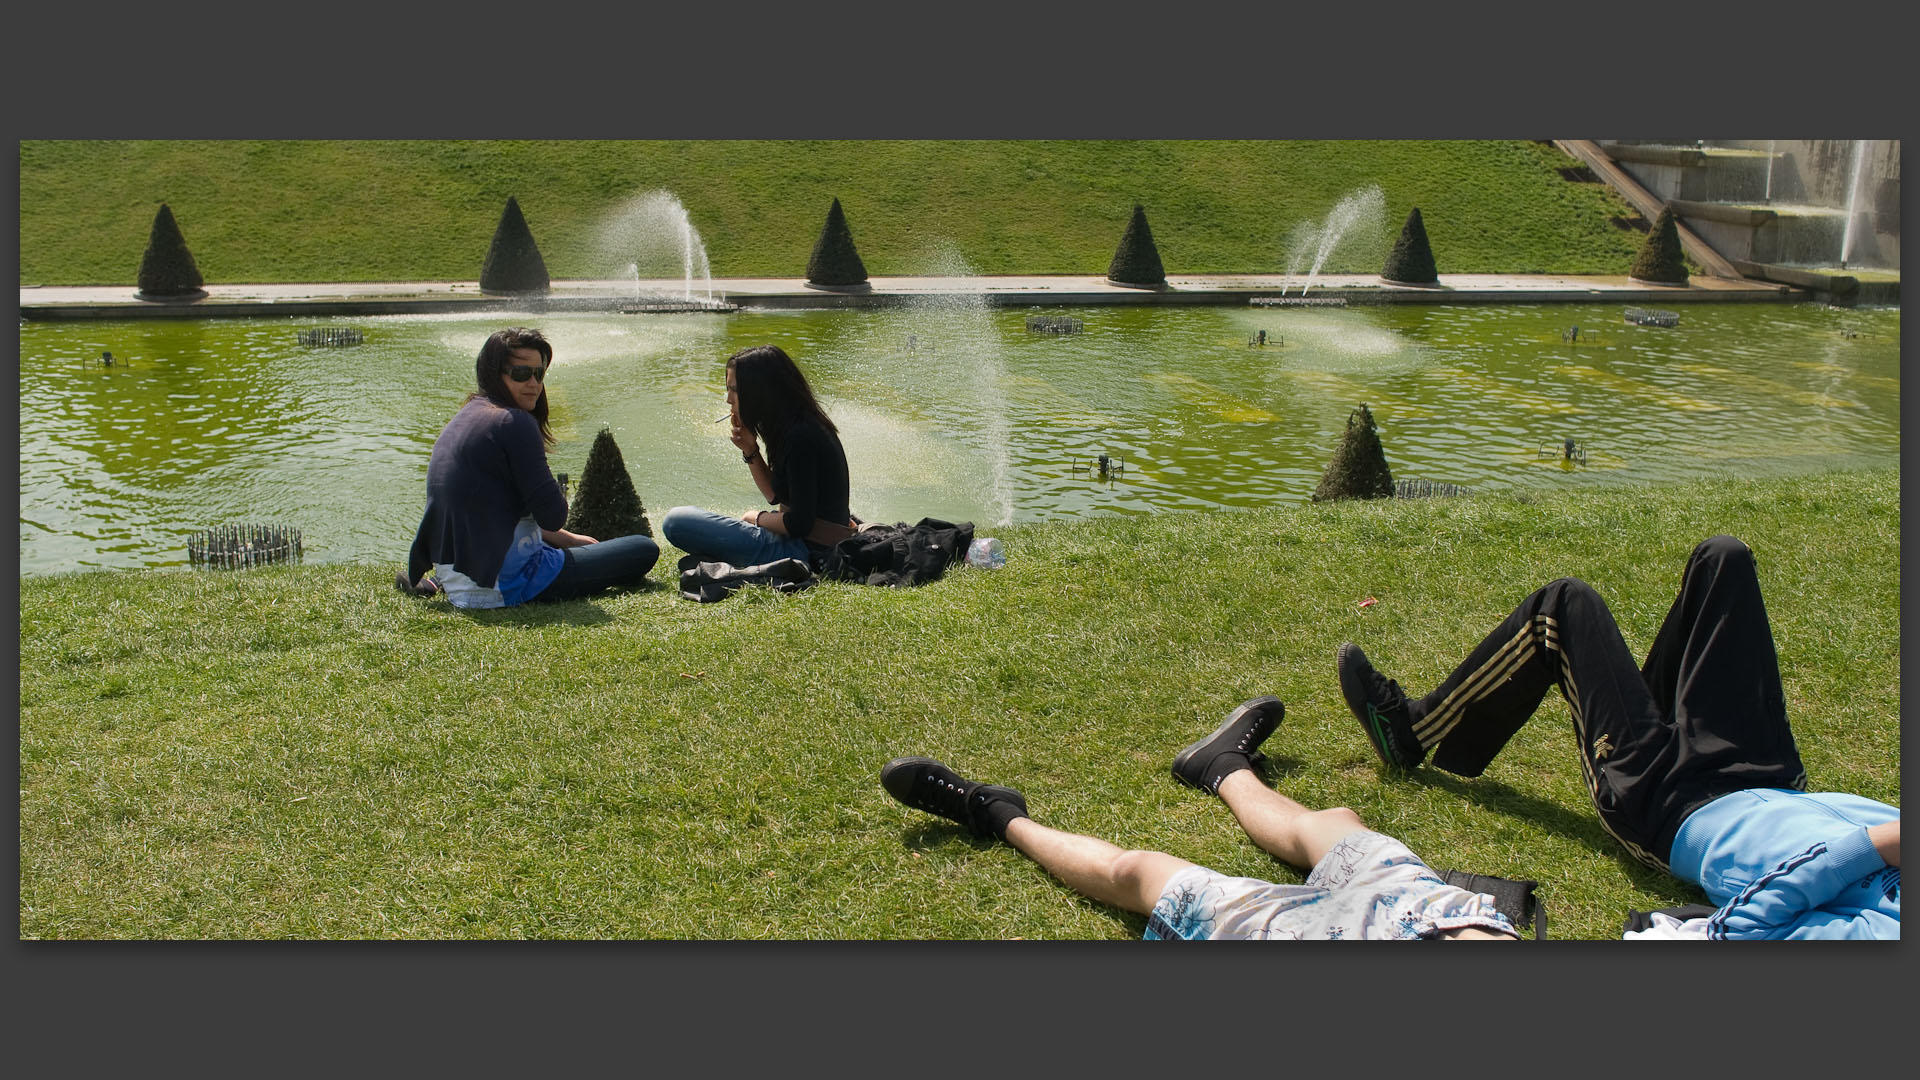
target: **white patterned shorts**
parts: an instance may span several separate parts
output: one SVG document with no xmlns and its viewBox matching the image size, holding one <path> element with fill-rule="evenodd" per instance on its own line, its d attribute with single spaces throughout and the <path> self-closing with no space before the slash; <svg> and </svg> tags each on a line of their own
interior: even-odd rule
<svg viewBox="0 0 1920 1080">
<path fill-rule="evenodd" d="M 1496 909 L 1493 898 L 1448 885 L 1399 841 L 1363 828 L 1341 839 L 1312 870 L 1302 885 L 1276 884 L 1256 879 L 1228 876 L 1196 865 L 1179 871 L 1169 880 L 1149 917 L 1145 939 L 1280 939 L 1305 940 L 1370 939 L 1422 939 L 1465 927 L 1517 935 L 1510 921 Z"/>
</svg>

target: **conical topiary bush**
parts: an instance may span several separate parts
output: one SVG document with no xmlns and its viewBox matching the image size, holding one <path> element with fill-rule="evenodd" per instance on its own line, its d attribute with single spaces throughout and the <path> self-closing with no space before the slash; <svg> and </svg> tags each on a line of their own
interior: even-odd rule
<svg viewBox="0 0 1920 1080">
<path fill-rule="evenodd" d="M 609 429 L 604 427 L 596 435 L 583 468 L 578 489 L 569 509 L 566 529 L 602 540 L 637 534 L 650 537 L 654 535 L 637 491 L 627 471 L 622 455 Z"/>
<path fill-rule="evenodd" d="M 820 235 L 808 261 L 806 272 L 807 284 L 828 287 L 850 287 L 868 283 L 868 274 L 856 249 L 839 200 L 834 197 Z"/>
<path fill-rule="evenodd" d="M 1115 284 L 1165 287 L 1166 275 L 1142 205 L 1135 203 L 1130 220 L 1108 269 L 1108 279 Z"/>
<path fill-rule="evenodd" d="M 1363 402 L 1357 410 L 1349 415 L 1345 432 L 1326 471 L 1311 497 L 1314 502 L 1341 499 L 1387 498 L 1394 494 L 1394 485 L 1374 419 Z"/>
<path fill-rule="evenodd" d="M 479 284 L 482 292 L 488 294 L 544 293 L 550 290 L 550 280 L 546 266 L 515 197 L 510 196 L 504 208 L 481 270 Z"/>
<path fill-rule="evenodd" d="M 1658 284 L 1684 285 L 1688 281 L 1676 220 L 1670 207 L 1663 207 L 1642 245 L 1630 269 L 1629 277 L 1637 281 Z"/>
<path fill-rule="evenodd" d="M 143 254 L 137 277 L 137 298 L 155 300 L 197 299 L 206 295 L 203 279 L 191 254 L 169 206 L 162 202 L 152 224 L 148 245 Z"/>
<path fill-rule="evenodd" d="M 1385 281 L 1396 284 L 1435 285 L 1439 284 L 1436 266 L 1419 208 L 1413 207 L 1401 232 L 1386 260 L 1381 275 Z"/>
</svg>

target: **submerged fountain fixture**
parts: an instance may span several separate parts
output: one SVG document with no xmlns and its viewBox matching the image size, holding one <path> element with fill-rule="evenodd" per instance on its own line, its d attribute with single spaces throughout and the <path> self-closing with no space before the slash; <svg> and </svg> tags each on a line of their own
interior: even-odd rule
<svg viewBox="0 0 1920 1080">
<path fill-rule="evenodd" d="M 1064 334 L 1081 333 L 1084 329 L 1084 321 L 1078 318 L 1064 315 L 1039 315 L 1027 317 L 1026 324 L 1027 331 L 1037 333 Z"/>
<path fill-rule="evenodd" d="M 1348 298 L 1343 296 L 1321 297 L 1310 298 L 1302 296 L 1288 297 L 1284 296 L 1272 297 L 1254 297 L 1249 300 L 1250 306 L 1263 307 L 1348 307 Z"/>
<path fill-rule="evenodd" d="M 1401 479 L 1394 482 L 1394 498 L 1402 499 L 1454 497 L 1469 494 L 1469 489 L 1465 486 L 1427 480 L 1409 479 Z"/>
<path fill-rule="evenodd" d="M 1549 443 L 1543 444 L 1538 448 L 1537 458 L 1558 458 L 1562 463 L 1583 464 L 1587 461 L 1587 450 L 1583 444 L 1571 437 L 1564 437 L 1559 444 Z"/>
<path fill-rule="evenodd" d="M 1634 325 L 1668 328 L 1679 326 L 1680 316 L 1676 311 L 1635 307 L 1626 307 L 1623 320 Z"/>
<path fill-rule="evenodd" d="M 223 569 L 241 569 L 270 564 L 302 561 L 302 535 L 298 528 L 274 525 L 238 524 L 217 526 L 189 536 L 187 546 L 191 565 Z"/>
<path fill-rule="evenodd" d="M 1091 478 L 1110 480 L 1124 474 L 1126 470 L 1124 461 L 1103 451 L 1090 463 L 1075 462 L 1072 469 L 1075 474 L 1085 474 Z"/>
<path fill-rule="evenodd" d="M 1335 249 L 1344 241 L 1363 240 L 1379 242 L 1385 210 L 1384 192 L 1376 185 L 1370 185 L 1342 197 L 1317 226 L 1309 221 L 1298 224 L 1290 235 L 1286 275 L 1281 291 L 1283 297 L 1296 272 L 1312 258 L 1301 292 L 1303 298 Z"/>
</svg>

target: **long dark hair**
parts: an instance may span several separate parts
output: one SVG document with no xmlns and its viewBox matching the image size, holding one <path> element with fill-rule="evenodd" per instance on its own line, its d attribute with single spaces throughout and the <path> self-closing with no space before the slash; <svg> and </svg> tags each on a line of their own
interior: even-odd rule
<svg viewBox="0 0 1920 1080">
<path fill-rule="evenodd" d="M 837 433 L 837 427 L 820 407 L 806 379 L 792 359 L 776 345 L 762 345 L 739 350 L 728 359 L 726 367 L 734 373 L 735 390 L 742 425 L 752 431 L 766 443 L 770 460 L 778 460 L 783 437 L 796 419 L 812 418 L 829 432 Z"/>
<path fill-rule="evenodd" d="M 543 365 L 551 365 L 553 349 L 540 330 L 522 327 L 510 327 L 492 333 L 482 346 L 477 357 L 475 370 L 478 392 L 469 395 L 468 401 L 483 397 L 502 407 L 519 408 L 506 387 L 505 370 L 515 362 L 511 351 L 521 348 L 533 349 L 541 355 Z M 551 450 L 557 441 L 548 423 L 549 408 L 544 377 L 541 393 L 531 413 L 537 422 L 547 449 Z"/>
</svg>

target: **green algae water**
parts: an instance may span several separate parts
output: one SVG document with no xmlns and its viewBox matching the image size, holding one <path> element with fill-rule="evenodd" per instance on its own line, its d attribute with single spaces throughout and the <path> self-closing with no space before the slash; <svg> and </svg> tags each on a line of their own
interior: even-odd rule
<svg viewBox="0 0 1920 1080">
<path fill-rule="evenodd" d="M 430 445 L 471 387 L 474 356 L 488 332 L 513 323 L 542 327 L 557 350 L 549 393 L 558 445 L 551 466 L 577 478 L 596 430 L 611 428 L 651 517 L 686 502 L 734 513 L 762 505 L 726 434 L 722 360 L 747 344 L 776 343 L 795 356 L 839 426 L 852 465 L 854 510 L 869 520 L 968 519 L 981 526 L 1069 517 L 1251 507 L 1306 500 L 1352 412 L 1363 401 L 1375 415 L 1394 477 L 1492 492 L 1656 482 L 1710 475 L 1752 476 L 1898 463 L 1899 311 L 1805 304 L 1681 304 L 1675 328 L 1628 325 L 1622 305 L 1421 305 L 1280 308 L 990 308 L 977 298 L 930 299 L 900 310 L 661 315 L 495 313 L 479 315 L 23 323 L 20 329 L 20 572 L 185 565 L 187 536 L 217 523 L 258 522 L 300 527 L 308 561 L 402 563 L 422 506 Z M 319 326 L 359 329 L 361 345 L 305 347 L 298 332 Z M 1071 314 L 1080 332 L 1030 333 L 1028 317 Z M 1102 476 L 1098 455 L 1121 467 Z"/>
</svg>

